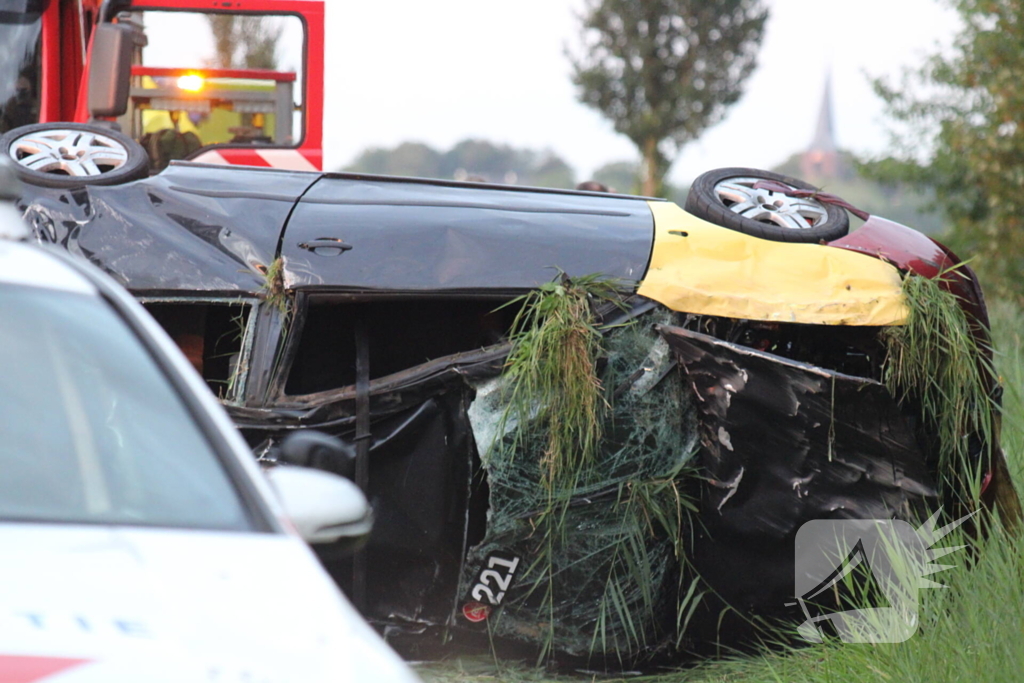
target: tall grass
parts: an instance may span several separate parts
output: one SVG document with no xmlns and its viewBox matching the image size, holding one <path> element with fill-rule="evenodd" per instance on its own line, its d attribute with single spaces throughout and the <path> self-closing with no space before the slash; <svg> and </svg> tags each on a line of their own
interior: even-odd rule
<svg viewBox="0 0 1024 683">
<path fill-rule="evenodd" d="M 994 431 L 991 416 L 996 408 L 988 392 L 989 383 L 994 373 L 972 333 L 969 321 L 955 296 L 943 288 L 942 281 L 964 277 L 957 270 L 952 269 L 933 279 L 911 275 L 904 279 L 902 290 L 910 312 L 904 325 L 885 328 L 881 334 L 887 349 L 882 376 L 889 391 L 902 404 L 916 405 L 925 424 L 936 434 L 939 454 L 939 470 L 942 474 L 944 493 L 971 492 L 961 498 L 966 502 L 977 500 L 982 474 L 978 465 L 987 458 L 978 459 L 970 454 L 971 435 L 978 435 L 982 443 L 991 443 Z"/>
<path fill-rule="evenodd" d="M 624 367 L 634 374 L 638 363 L 650 358 L 650 344 L 663 341 L 645 324 L 633 321 L 602 327 L 594 307 L 623 307 L 613 283 L 595 276 L 563 277 L 518 299 L 522 305 L 511 330 L 511 348 L 504 370 L 506 397 L 497 432 L 511 435 L 488 453 L 492 493 L 514 481 L 521 494 L 514 500 L 492 498 L 490 530 L 508 522 L 513 507 L 525 500 L 534 504 L 524 509 L 529 525 L 529 546 L 520 553 L 528 561 L 517 579 L 525 597 L 508 599 L 495 618 L 496 627 L 518 636 L 517 621 L 537 630 L 539 661 L 551 660 L 555 650 L 579 656 L 614 657 L 627 662 L 664 639 L 668 615 L 666 593 L 671 591 L 672 566 L 685 561 L 683 550 L 692 505 L 679 486 L 691 473 L 688 463 L 692 454 L 675 429 L 650 426 L 673 419 L 682 424 L 687 415 L 668 393 L 616 394 L 622 384 Z M 678 586 L 677 615 L 681 630 L 700 595 L 694 586 Z"/>
<path fill-rule="evenodd" d="M 509 414 L 522 425 L 528 424 L 533 413 L 539 405 L 546 425 L 547 438 L 540 464 L 543 472 L 543 481 L 550 491 L 573 488 L 582 470 L 594 459 L 601 440 L 602 387 L 596 371 L 596 359 L 601 350 L 602 335 L 593 319 L 590 302 L 594 299 L 615 299 L 616 293 L 612 285 L 593 276 L 580 277 L 571 282 L 563 276 L 559 282 L 547 283 L 521 299 L 523 305 L 513 324 L 512 350 L 506 363 L 505 374 L 512 386 Z"/>
<path fill-rule="evenodd" d="M 1007 458 L 1010 471 L 1019 491 L 1024 480 L 1024 352 L 1021 345 L 1024 340 L 1024 311 L 1013 303 L 1000 301 L 992 304 L 990 310 L 996 370 L 1003 388 L 1003 424 L 1001 443 Z"/>
</svg>

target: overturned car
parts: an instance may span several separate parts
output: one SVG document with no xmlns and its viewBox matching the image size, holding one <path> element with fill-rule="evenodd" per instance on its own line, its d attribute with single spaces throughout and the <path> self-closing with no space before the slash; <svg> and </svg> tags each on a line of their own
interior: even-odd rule
<svg viewBox="0 0 1024 683">
<path fill-rule="evenodd" d="M 974 274 L 942 245 L 906 227 L 873 216 L 852 233 L 840 203 L 793 179 L 748 169 L 713 170 L 696 180 L 685 210 L 666 201 L 626 196 L 397 178 L 236 168 L 174 162 L 159 175 L 124 183 L 49 187 L 29 181 L 18 204 L 40 241 L 61 244 L 107 271 L 136 295 L 186 352 L 266 466 L 307 465 L 352 476 L 374 504 L 376 523 L 370 542 L 355 559 L 321 546 L 321 559 L 366 615 L 398 644 L 425 650 L 448 639 L 517 644 L 545 654 L 625 660 L 671 655 L 751 633 L 751 617 L 786 617 L 794 595 L 794 537 L 809 519 L 922 519 L 938 507 L 969 508 L 977 496 L 1015 516 L 1017 505 L 998 446 L 998 385 L 991 370 L 985 304 Z M 292 462 L 280 443 L 290 433 L 308 428 L 336 436 L 343 448 L 324 447 L 312 461 Z M 941 403 L 950 383 L 962 388 L 955 406 Z M 899 330 L 942 332 L 908 340 Z M 940 330 L 935 307 L 955 320 Z M 966 350 L 950 360 L 948 338 Z M 910 281 L 932 283 L 908 295 Z"/>
</svg>

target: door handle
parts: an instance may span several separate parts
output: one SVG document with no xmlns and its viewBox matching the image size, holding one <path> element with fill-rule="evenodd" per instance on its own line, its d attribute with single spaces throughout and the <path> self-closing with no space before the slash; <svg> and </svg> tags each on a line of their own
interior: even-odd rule
<svg viewBox="0 0 1024 683">
<path fill-rule="evenodd" d="M 300 242 L 298 246 L 315 254 L 322 256 L 337 256 L 353 248 L 353 246 L 344 242 L 341 238 L 320 237 L 306 242 Z"/>
</svg>

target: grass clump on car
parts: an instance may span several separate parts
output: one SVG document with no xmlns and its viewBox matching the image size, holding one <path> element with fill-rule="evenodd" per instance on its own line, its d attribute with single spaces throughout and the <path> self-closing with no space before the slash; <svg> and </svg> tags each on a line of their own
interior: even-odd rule
<svg viewBox="0 0 1024 683">
<path fill-rule="evenodd" d="M 674 314 L 658 306 L 618 324 L 602 325 L 593 311 L 599 306 L 614 314 L 622 304 L 611 284 L 592 277 L 551 283 L 524 297 L 512 336 L 512 347 L 503 375 L 480 385 L 470 415 L 491 493 L 487 536 L 470 552 L 463 578 L 463 595 L 468 596 L 476 577 L 495 553 L 520 559 L 515 579 L 487 622 L 491 635 L 535 643 L 542 659 L 556 651 L 579 656 L 607 655 L 626 659 L 675 639 L 699 597 L 693 583 L 682 584 L 683 541 L 693 506 L 682 489 L 697 442 L 697 423 L 689 392 L 685 392 L 671 352 L 652 326 L 672 323 Z"/>
<path fill-rule="evenodd" d="M 971 327 L 971 323 L 955 295 L 948 290 L 944 281 L 964 276 L 954 268 L 931 278 L 909 275 L 904 279 L 903 288 L 908 314 L 904 325 L 885 328 L 881 334 L 886 347 L 883 380 L 890 392 L 903 405 L 915 405 L 923 425 L 934 441 L 938 458 L 937 467 L 945 490 L 966 493 L 974 501 L 990 454 L 986 451 L 995 445 L 995 418 L 999 409 L 990 392 L 996 378 L 988 350 L 981 346 Z"/>
</svg>

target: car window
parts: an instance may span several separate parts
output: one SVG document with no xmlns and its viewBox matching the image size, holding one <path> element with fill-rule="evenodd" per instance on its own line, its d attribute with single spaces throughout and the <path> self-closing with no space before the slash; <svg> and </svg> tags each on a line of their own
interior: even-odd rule
<svg viewBox="0 0 1024 683">
<path fill-rule="evenodd" d="M 286 386 L 286 394 L 299 395 L 340 388 L 355 383 L 356 344 L 354 334 L 354 320 L 364 318 L 367 327 L 370 379 L 376 379 L 457 353 L 472 351 L 504 341 L 519 307 L 492 300 L 448 298 L 441 300 L 380 301 L 369 303 L 356 303 L 318 300 L 314 297 L 305 312 L 301 336 Z"/>
<path fill-rule="evenodd" d="M 0 377 L 4 388 L 0 400 L 0 519 L 125 524 L 217 529 L 246 529 L 251 527 L 238 495 L 211 446 L 171 384 L 131 330 L 107 304 L 94 296 L 10 285 L 0 289 Z"/>
<path fill-rule="evenodd" d="M 249 322 L 250 305 L 242 302 L 212 302 L 199 300 L 179 301 L 147 301 L 144 305 L 146 309 L 168 334 L 207 383 L 213 393 L 224 402 L 232 402 L 244 392 L 247 357 L 243 344 Z"/>
</svg>

